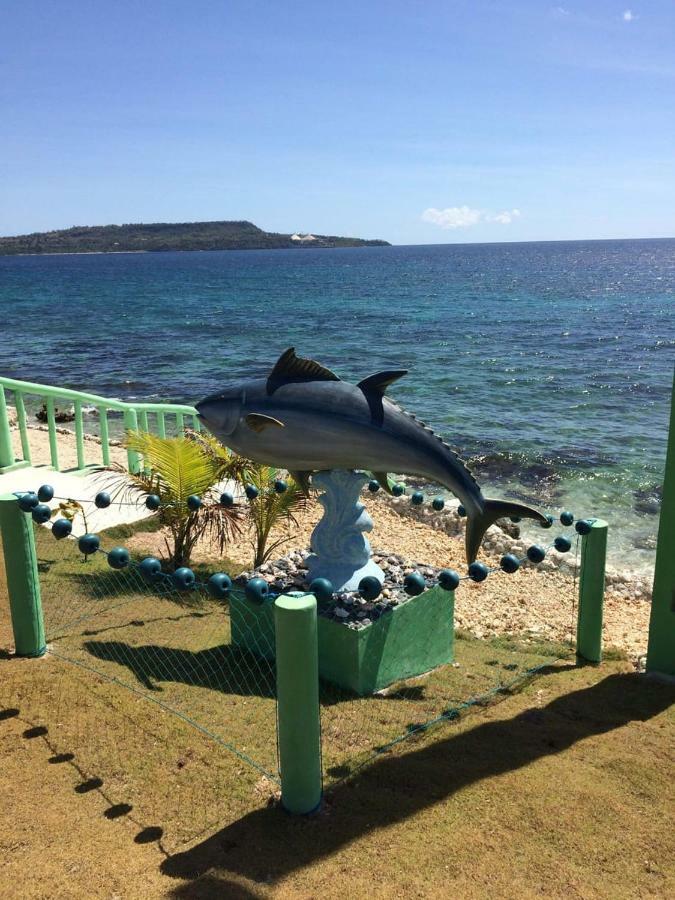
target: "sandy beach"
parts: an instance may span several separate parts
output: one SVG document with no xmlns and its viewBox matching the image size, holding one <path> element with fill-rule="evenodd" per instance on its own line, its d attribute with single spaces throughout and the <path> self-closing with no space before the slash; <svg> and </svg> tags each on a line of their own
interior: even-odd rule
<svg viewBox="0 0 675 900">
<path fill-rule="evenodd" d="M 523 566 L 516 576 L 496 573 L 481 584 L 464 581 L 456 594 L 456 626 L 480 637 L 507 633 L 530 633 L 533 637 L 567 641 L 574 636 L 576 616 L 575 548 L 564 557 L 552 550 L 543 563 L 536 567 Z M 463 522 L 451 503 L 439 514 L 428 507 L 413 507 L 407 498 L 393 498 L 365 491 L 362 498 L 375 525 L 369 537 L 374 554 L 396 554 L 404 558 L 406 567 L 413 569 L 429 566 L 454 568 L 461 572 L 465 571 Z M 650 609 L 651 583 L 637 573 L 609 569 L 608 573 L 604 617 L 604 644 L 622 650 L 635 660 L 646 651 Z M 494 566 L 504 552 L 522 553 L 531 542 L 548 544 L 557 534 L 572 531 L 559 526 L 545 532 L 528 524 L 522 539 L 495 526 L 489 529 L 479 558 Z M 297 525 L 275 531 L 272 538 L 283 537 L 285 542 L 276 556 L 308 548 L 311 533 L 323 510 L 314 499 L 297 518 Z M 246 571 L 251 567 L 251 534 L 245 530 L 226 547 L 226 557 Z M 46 426 L 31 426 L 28 431 L 34 466 L 49 466 L 49 446 Z M 164 547 L 162 532 L 136 534 L 127 544 L 136 553 L 161 553 Z M 59 455 L 62 468 L 75 467 L 77 463 L 74 432 L 59 426 Z M 100 443 L 94 436 L 86 436 L 88 462 L 100 461 Z M 199 545 L 194 559 L 211 561 L 218 556 L 215 548 L 206 544 Z M 111 461 L 125 463 L 126 451 L 118 442 L 111 442 Z M 17 455 L 20 449 L 18 429 L 14 423 L 12 433 Z"/>
</svg>

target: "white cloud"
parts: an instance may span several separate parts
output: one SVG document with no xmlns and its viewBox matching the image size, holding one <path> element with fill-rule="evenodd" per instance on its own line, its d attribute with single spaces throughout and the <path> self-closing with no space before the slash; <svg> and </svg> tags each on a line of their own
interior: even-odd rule
<svg viewBox="0 0 675 900">
<path fill-rule="evenodd" d="M 421 217 L 423 221 L 437 225 L 443 229 L 454 229 L 469 228 L 482 222 L 489 223 L 496 223 L 506 225 L 510 224 L 521 215 L 520 210 L 516 209 L 493 212 L 476 209 L 464 205 L 457 207 L 451 207 L 443 209 L 429 208 L 424 211 Z"/>
<path fill-rule="evenodd" d="M 623 21 L 630 22 L 636 19 L 637 17 L 629 8 L 623 12 L 622 17 Z"/>
</svg>

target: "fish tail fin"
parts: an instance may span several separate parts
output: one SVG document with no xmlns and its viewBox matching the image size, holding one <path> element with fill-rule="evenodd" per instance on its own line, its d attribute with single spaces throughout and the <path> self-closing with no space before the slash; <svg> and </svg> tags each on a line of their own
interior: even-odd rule
<svg viewBox="0 0 675 900">
<path fill-rule="evenodd" d="M 467 563 L 471 564 L 475 559 L 486 531 L 493 523 L 502 518 L 510 517 L 531 518 L 536 520 L 543 524 L 548 521 L 544 514 L 535 509 L 519 503 L 508 501 L 486 499 L 483 510 L 480 514 L 469 515 L 466 528 L 466 551 Z"/>
</svg>

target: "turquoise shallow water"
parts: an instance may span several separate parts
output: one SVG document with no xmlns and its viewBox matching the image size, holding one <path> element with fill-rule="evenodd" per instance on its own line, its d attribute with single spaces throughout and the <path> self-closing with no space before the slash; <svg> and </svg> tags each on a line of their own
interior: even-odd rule
<svg viewBox="0 0 675 900">
<path fill-rule="evenodd" d="M 611 556 L 631 568 L 650 567 L 657 523 L 655 490 L 662 476 L 675 346 L 675 240 L 648 240 L 348 249 L 18 257 L 0 257 L 0 374 L 116 396 L 194 402 L 232 376 L 265 374 L 283 349 L 292 343 L 302 355 L 314 356 L 346 378 L 358 379 L 378 369 L 408 367 L 411 373 L 391 389 L 392 395 L 431 424 L 472 461 L 488 493 L 531 499 L 555 511 L 567 506 L 580 514 L 606 517 L 612 525 Z"/>
</svg>

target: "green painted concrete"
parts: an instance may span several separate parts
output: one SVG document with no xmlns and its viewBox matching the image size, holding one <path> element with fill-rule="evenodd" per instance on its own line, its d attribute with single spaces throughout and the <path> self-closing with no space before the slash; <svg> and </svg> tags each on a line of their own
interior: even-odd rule
<svg viewBox="0 0 675 900">
<path fill-rule="evenodd" d="M 0 470 L 13 466 L 15 461 L 9 424 L 6 398 L 4 388 L 0 384 Z"/>
<path fill-rule="evenodd" d="M 658 536 L 646 667 L 648 672 L 675 676 L 675 380 L 674 380 L 665 473 Z"/>
<path fill-rule="evenodd" d="M 46 650 L 40 591 L 40 586 L 32 520 L 31 516 L 21 511 L 13 494 L 0 495 L 0 528 L 10 604 L 10 609 L 16 654 L 20 656 L 35 657 L 43 655 Z"/>
<path fill-rule="evenodd" d="M 322 616 L 318 618 L 319 672 L 322 678 L 362 696 L 371 694 L 397 681 L 419 675 L 439 666 L 452 662 L 454 657 L 454 594 L 435 587 L 397 607 L 366 627 L 356 630 Z M 241 597 L 232 597 L 230 604 L 232 640 L 235 644 L 267 658 L 273 658 L 275 638 L 271 603 L 254 604 Z"/>
<path fill-rule="evenodd" d="M 603 520 L 598 519 L 593 522 L 590 533 L 582 537 L 577 628 L 577 656 L 589 662 L 598 663 L 602 661 L 602 633 L 608 524 Z"/>
<path fill-rule="evenodd" d="M 319 697 L 317 622 L 317 600 L 311 595 L 293 596 L 280 596 L 274 603 L 276 639 L 277 703 L 279 762 L 282 789 L 281 801 L 285 809 L 294 814 L 308 814 L 320 805 L 322 790 L 321 742 Z"/>
</svg>

